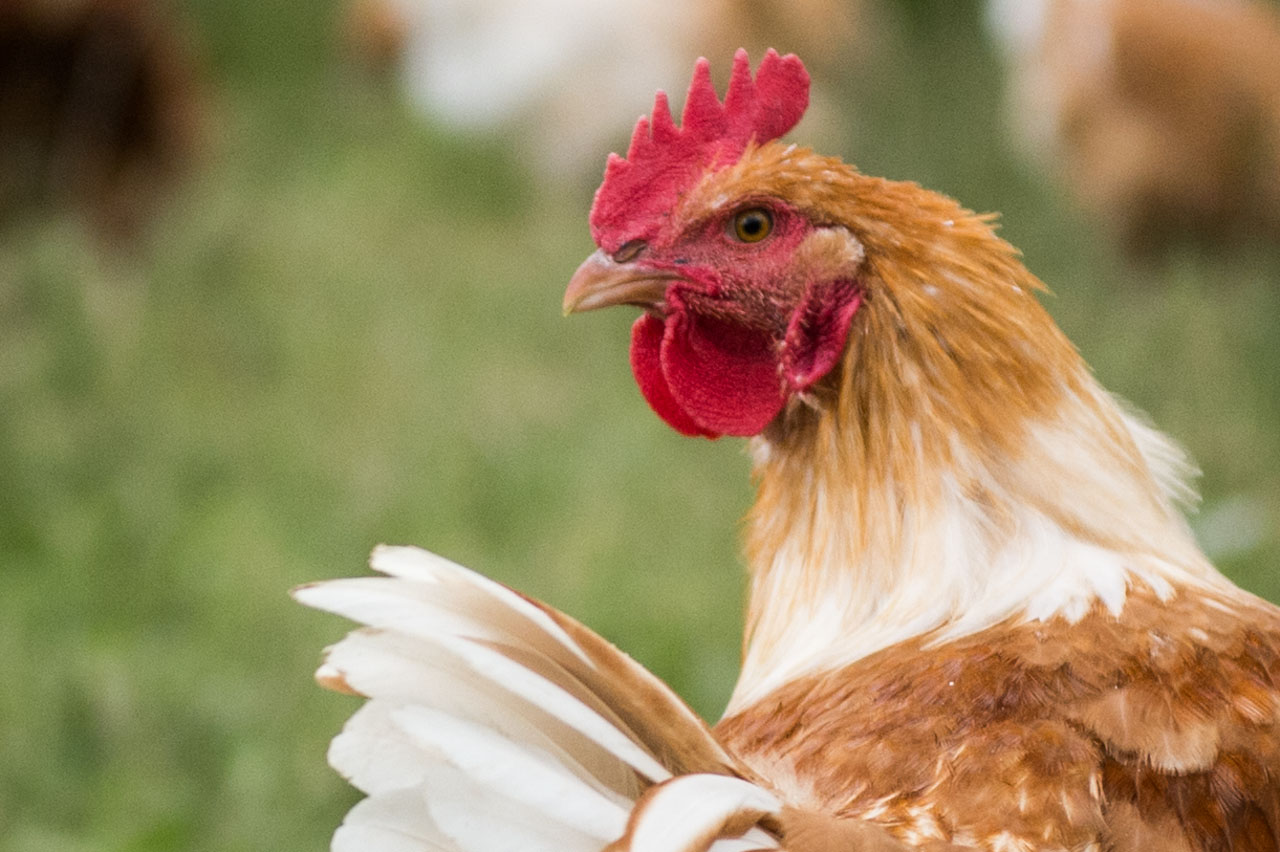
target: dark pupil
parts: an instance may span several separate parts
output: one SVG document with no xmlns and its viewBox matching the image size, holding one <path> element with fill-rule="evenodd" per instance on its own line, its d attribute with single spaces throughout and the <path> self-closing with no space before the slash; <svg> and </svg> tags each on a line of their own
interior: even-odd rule
<svg viewBox="0 0 1280 852">
<path fill-rule="evenodd" d="M 743 233 L 748 236 L 756 236 L 760 234 L 764 227 L 764 222 L 763 217 L 758 214 L 748 214 L 743 220 L 741 225 Z"/>
</svg>

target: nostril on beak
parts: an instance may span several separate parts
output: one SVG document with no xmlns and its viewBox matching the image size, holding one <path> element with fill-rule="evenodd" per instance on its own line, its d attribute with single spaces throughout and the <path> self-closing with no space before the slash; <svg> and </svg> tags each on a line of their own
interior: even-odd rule
<svg viewBox="0 0 1280 852">
<path fill-rule="evenodd" d="M 636 239 L 625 243 L 612 255 L 611 259 L 617 263 L 626 263 L 636 258 L 646 248 L 646 244 L 644 240 Z"/>
</svg>

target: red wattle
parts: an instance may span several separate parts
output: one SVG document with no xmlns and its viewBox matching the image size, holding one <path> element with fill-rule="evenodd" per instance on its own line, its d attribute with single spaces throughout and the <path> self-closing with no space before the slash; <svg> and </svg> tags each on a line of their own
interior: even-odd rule
<svg viewBox="0 0 1280 852">
<path fill-rule="evenodd" d="M 779 376 L 775 342 L 770 335 L 732 324 L 675 310 L 665 321 L 646 314 L 633 325 L 631 355 L 632 370 L 647 402 L 670 425 L 682 434 L 715 437 L 723 434 L 746 436 L 758 434 L 782 409 L 785 399 Z"/>
<path fill-rule="evenodd" d="M 684 435 L 717 438 L 720 434 L 703 428 L 689 416 L 672 395 L 661 366 L 661 352 L 666 323 L 648 314 L 644 314 L 633 324 L 631 341 L 630 358 L 633 373 L 644 397 L 656 413 L 674 429 Z"/>
<path fill-rule="evenodd" d="M 790 392 L 804 392 L 834 368 L 844 353 L 852 320 L 860 306 L 862 298 L 855 282 L 848 280 L 810 283 L 788 324 L 781 358 L 782 372 Z"/>
<path fill-rule="evenodd" d="M 776 340 L 766 332 L 749 329 L 736 323 L 718 320 L 679 310 L 667 318 L 661 353 L 662 370 L 672 396 L 686 413 L 705 430 L 736 436 L 750 436 L 760 433 L 783 408 L 785 398 L 780 378 Z"/>
</svg>

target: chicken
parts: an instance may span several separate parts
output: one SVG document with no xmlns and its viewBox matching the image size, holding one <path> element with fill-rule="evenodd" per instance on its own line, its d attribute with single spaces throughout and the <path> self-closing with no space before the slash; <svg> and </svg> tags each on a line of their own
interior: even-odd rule
<svg viewBox="0 0 1280 852">
<path fill-rule="evenodd" d="M 1144 256 L 1188 240 L 1207 246 L 1260 238 L 1280 239 L 1280 9 L 1267 0 L 989 0 L 988 19 L 1010 62 L 1010 121 L 1028 152 L 1054 174 L 1087 212 L 1101 221 L 1132 254 Z"/>
<path fill-rule="evenodd" d="M 644 399 L 666 423 L 687 436 L 749 436 L 758 495 L 748 517 L 749 599 L 742 671 L 724 718 L 709 731 L 649 674 L 567 617 L 417 551 L 378 551 L 373 567 L 401 578 L 334 581 L 300 591 L 302 600 L 369 624 L 334 648 L 319 674 L 324 684 L 372 697 L 334 744 L 331 761 L 371 797 L 351 812 L 334 849 L 375 848 L 371 841 L 399 831 L 396 849 L 825 850 L 1276 850 L 1280 838 L 1280 610 L 1230 584 L 1200 553 L 1177 507 L 1192 496 L 1181 451 L 1102 389 L 1035 297 L 1041 286 L 984 217 L 920 186 L 866 176 L 838 160 L 779 140 L 804 112 L 809 77 L 796 57 L 767 53 L 754 79 L 741 51 L 723 104 L 700 61 L 678 128 L 662 94 L 636 129 L 627 158 L 611 157 L 589 219 L 598 250 L 575 273 L 564 296 L 567 314 L 625 304 L 643 309 L 631 332 L 631 365 Z"/>
<path fill-rule="evenodd" d="M 134 234 L 199 151 L 205 105 L 195 61 L 179 25 L 152 0 L 19 0 L 0 4 L 0 218 L 54 202 L 82 210 L 108 241 Z"/>
</svg>

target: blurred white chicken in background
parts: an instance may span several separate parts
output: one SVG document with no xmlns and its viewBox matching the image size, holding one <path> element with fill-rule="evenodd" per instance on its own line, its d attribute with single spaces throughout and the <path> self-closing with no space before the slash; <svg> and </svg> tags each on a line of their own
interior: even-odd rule
<svg viewBox="0 0 1280 852">
<path fill-rule="evenodd" d="M 843 80 L 858 67 L 872 42 L 869 33 L 876 25 L 866 0 L 797 0 L 784 6 L 736 0 L 559 0 L 348 0 L 341 23 L 343 41 L 360 61 L 400 77 L 412 105 L 436 122 L 456 130 L 501 134 L 514 140 L 520 155 L 546 184 L 583 188 L 599 179 L 599 151 L 625 148 L 626 136 L 619 133 L 636 119 L 635 103 L 646 103 L 656 88 L 682 93 L 691 63 L 700 55 L 722 59 L 712 67 L 723 70 L 737 47 L 759 57 L 767 47 L 803 54 L 818 79 Z M 819 145 L 841 128 L 832 115 L 834 97 L 815 90 L 805 133 Z"/>
<path fill-rule="evenodd" d="M 1185 239 L 1200 243 L 1237 242 L 1264 234 L 1280 240 L 1280 12 L 1274 3 L 1257 0 L 989 0 L 988 25 L 1005 50 L 1010 72 L 1010 115 L 1016 133 L 1031 155 L 1057 176 L 1088 213 L 1099 217 L 1130 251 L 1142 254 Z"/>
</svg>

